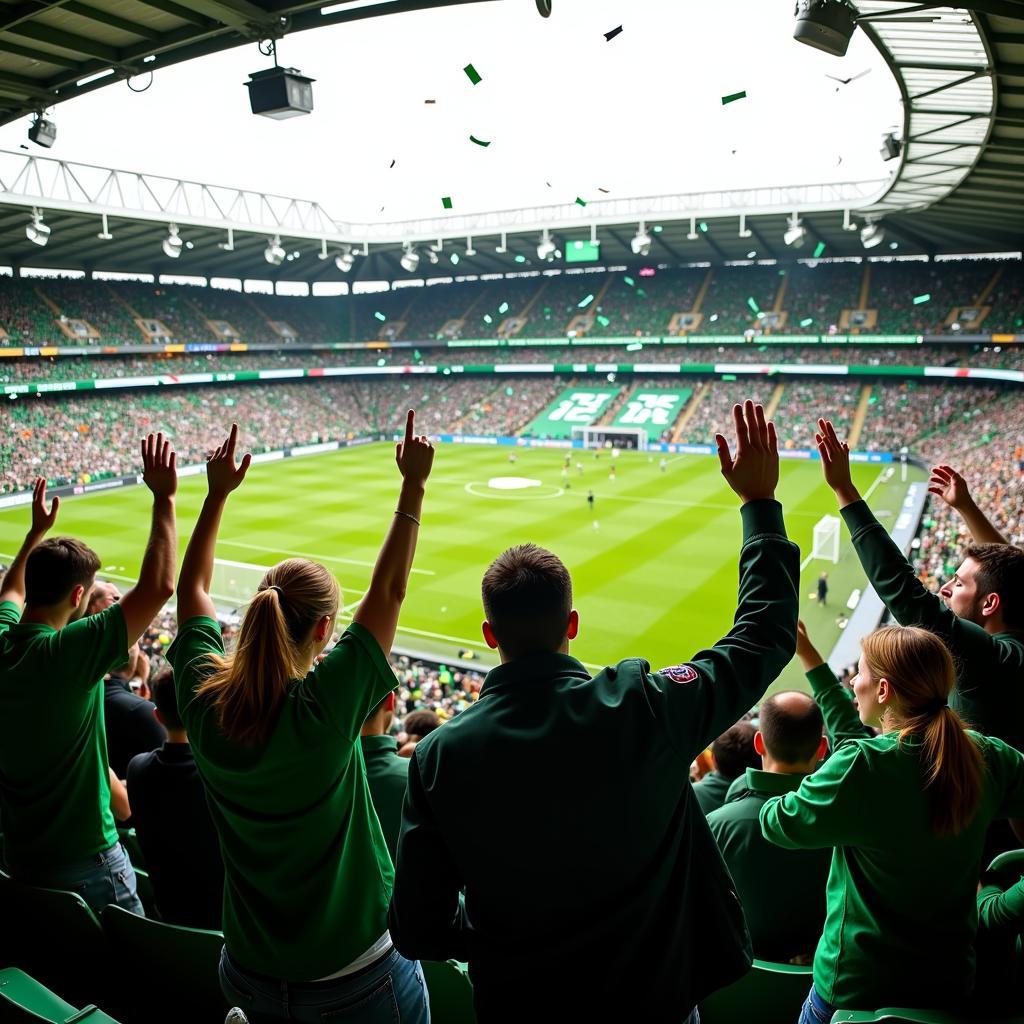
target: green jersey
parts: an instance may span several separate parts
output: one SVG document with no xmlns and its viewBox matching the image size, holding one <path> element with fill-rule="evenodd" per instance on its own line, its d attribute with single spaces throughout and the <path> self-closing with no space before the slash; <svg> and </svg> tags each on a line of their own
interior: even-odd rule
<svg viewBox="0 0 1024 1024">
<path fill-rule="evenodd" d="M 167 655 L 174 669 L 178 701 L 220 840 L 225 869 L 224 930 L 228 954 L 244 969 L 291 982 L 311 981 L 333 975 L 367 951 L 387 930 L 386 914 L 393 881 L 393 867 L 370 796 L 358 734 L 368 713 L 395 685 L 395 675 L 373 635 L 357 624 L 351 624 L 329 655 L 303 679 L 291 682 L 268 738 L 259 744 L 240 744 L 224 737 L 210 702 L 193 694 L 210 671 L 208 656 L 225 650 L 217 621 L 198 616 L 184 623 Z"/>
<path fill-rule="evenodd" d="M 733 780 L 728 779 L 717 770 L 711 770 L 701 780 L 693 784 L 693 791 L 702 812 L 707 815 L 721 807 Z"/>
<path fill-rule="evenodd" d="M 88 857 L 116 844 L 117 833 L 110 805 L 109 768 L 105 733 L 103 675 L 127 661 L 129 647 L 123 611 L 117 604 L 96 615 L 79 619 L 58 630 L 44 624 L 20 622 L 18 605 L 5 602 L 0 605 L 0 809 L 4 830 L 4 861 L 13 874 L 25 876 Z"/>
</svg>

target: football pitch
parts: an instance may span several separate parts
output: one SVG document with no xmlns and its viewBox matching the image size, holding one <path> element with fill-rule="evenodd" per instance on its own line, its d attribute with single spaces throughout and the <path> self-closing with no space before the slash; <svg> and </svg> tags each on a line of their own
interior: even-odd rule
<svg viewBox="0 0 1024 1024">
<path fill-rule="evenodd" d="M 623 451 L 611 480 L 608 452 L 574 451 L 568 476 L 563 476 L 564 450 L 518 450 L 512 464 L 508 448 L 449 445 L 439 446 L 424 503 L 423 528 L 395 646 L 444 660 L 471 649 L 485 668 L 496 661 L 481 639 L 480 579 L 488 563 L 507 546 L 529 540 L 556 551 L 572 573 L 582 628 L 570 651 L 592 670 L 629 656 L 642 656 L 656 668 L 684 661 L 728 631 L 735 607 L 741 526 L 737 500 L 720 475 L 717 458 L 697 455 L 669 456 L 663 472 L 657 456 Z M 253 465 L 242 488 L 231 497 L 221 528 L 214 588 L 251 593 L 264 568 L 291 554 L 319 559 L 335 572 L 345 592 L 344 622 L 368 584 L 374 558 L 392 516 L 400 481 L 391 444 L 375 444 L 326 454 Z M 844 527 L 839 565 L 809 560 L 813 527 L 823 514 L 835 514 L 835 502 L 815 463 L 784 462 L 778 495 L 784 506 L 789 535 L 802 548 L 801 611 L 817 644 L 827 656 L 840 630 L 836 623 L 851 592 L 865 583 Z M 136 576 L 148 529 L 150 494 L 143 486 L 63 500 L 57 532 L 79 536 L 98 550 L 105 576 L 127 587 Z M 879 465 L 854 465 L 854 480 L 890 528 L 906 491 L 898 475 Z M 205 491 L 205 478 L 196 475 L 179 481 L 178 516 L 182 554 Z M 30 515 L 23 507 L 0 512 L 0 560 L 10 560 L 24 534 Z M 815 581 L 821 570 L 829 571 L 829 607 L 819 608 L 814 598 Z M 772 689 L 802 685 L 804 676 L 794 661 Z M 586 499 L 590 489 L 596 497 L 592 513 Z"/>
</svg>

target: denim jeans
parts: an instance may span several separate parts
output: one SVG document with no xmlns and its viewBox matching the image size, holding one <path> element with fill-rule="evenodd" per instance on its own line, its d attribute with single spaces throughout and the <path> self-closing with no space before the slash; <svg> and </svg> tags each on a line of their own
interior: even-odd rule
<svg viewBox="0 0 1024 1024">
<path fill-rule="evenodd" d="M 13 876 L 25 884 L 74 892 L 80 896 L 97 915 L 107 904 L 116 904 L 127 910 L 140 916 L 145 916 L 144 908 L 138 896 L 135 872 L 123 847 L 118 843 L 108 849 L 92 856 L 37 872 L 18 872 Z"/>
<path fill-rule="evenodd" d="M 807 998 L 801 1009 L 799 1024 L 829 1024 L 836 1009 L 823 1000 L 818 994 L 812 985 Z"/>
<path fill-rule="evenodd" d="M 424 977 L 420 963 L 407 961 L 395 949 L 381 960 L 351 975 L 325 982 L 293 983 L 275 980 L 247 972 L 231 961 L 225 947 L 220 959 L 220 981 L 222 991 L 230 1004 L 243 1010 L 252 1024 L 430 1024 L 430 1013 Z"/>
</svg>

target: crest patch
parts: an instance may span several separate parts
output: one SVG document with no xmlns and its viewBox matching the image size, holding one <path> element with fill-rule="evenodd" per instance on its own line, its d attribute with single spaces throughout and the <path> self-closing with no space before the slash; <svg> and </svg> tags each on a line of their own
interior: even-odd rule
<svg viewBox="0 0 1024 1024">
<path fill-rule="evenodd" d="M 697 671 L 691 666 L 687 664 L 682 664 L 661 669 L 659 673 L 667 677 L 677 684 L 685 684 L 695 681 L 698 677 Z"/>
</svg>

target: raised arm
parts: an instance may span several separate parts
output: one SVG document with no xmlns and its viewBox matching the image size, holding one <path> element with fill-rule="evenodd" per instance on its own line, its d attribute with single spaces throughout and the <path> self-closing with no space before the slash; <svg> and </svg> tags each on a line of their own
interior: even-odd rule
<svg viewBox="0 0 1024 1024">
<path fill-rule="evenodd" d="M 179 625 L 197 616 L 216 617 L 216 611 L 208 593 L 212 578 L 216 540 L 223 511 L 229 494 L 242 483 L 251 462 L 251 455 L 247 452 L 238 465 L 235 461 L 238 427 L 233 423 L 228 437 L 207 459 L 207 480 L 208 492 L 186 550 L 177 584 L 177 617 Z"/>
<path fill-rule="evenodd" d="M 657 701 L 673 744 L 687 763 L 761 698 L 794 654 L 798 610 L 799 550 L 786 536 L 781 507 L 773 496 L 780 469 L 774 424 L 765 422 L 763 408 L 748 402 L 733 409 L 738 443 L 734 458 L 723 435 L 716 438 L 723 476 L 740 498 L 743 530 L 737 610 L 732 629 L 712 648 L 699 652 L 689 662 L 655 673 L 650 680 L 659 692 L 652 694 L 652 706 Z"/>
<path fill-rule="evenodd" d="M 31 526 L 23 542 L 6 573 L 0 586 L 0 603 L 9 602 L 16 604 L 20 611 L 25 606 L 25 569 L 28 558 L 32 551 L 42 540 L 55 523 L 59 507 L 59 497 L 53 497 L 49 512 L 46 508 L 46 479 L 41 477 L 35 480 L 31 508 Z"/>
<path fill-rule="evenodd" d="M 957 511 L 967 526 L 975 543 L 985 543 L 1008 544 L 1009 540 L 1000 533 L 975 503 L 964 478 L 953 468 L 943 463 L 932 467 L 929 483 L 929 492 L 938 497 L 950 507 Z"/>
<path fill-rule="evenodd" d="M 137 582 L 121 599 L 120 604 L 124 617 L 129 645 L 140 637 L 174 592 L 174 576 L 177 558 L 177 541 L 175 515 L 175 497 L 177 485 L 176 454 L 162 434 L 150 434 L 142 442 L 143 480 L 154 496 L 150 533 Z"/>
<path fill-rule="evenodd" d="M 799 620 L 797 632 L 797 656 L 805 672 L 815 699 L 822 711 L 826 730 L 833 751 L 843 740 L 861 738 L 873 735 L 870 729 L 863 725 L 853 703 L 843 690 L 842 686 L 829 666 L 810 640 L 803 622 Z"/>
<path fill-rule="evenodd" d="M 434 450 L 426 435 L 415 436 L 415 412 L 408 410 L 404 440 L 396 444 L 396 461 L 402 477 L 402 484 L 396 509 L 373 571 L 369 587 L 354 615 L 354 620 L 370 632 L 385 653 L 390 652 L 397 627 L 400 609 L 405 596 L 417 542 L 425 485 L 432 466 Z"/>
</svg>

